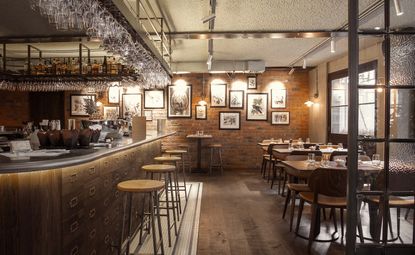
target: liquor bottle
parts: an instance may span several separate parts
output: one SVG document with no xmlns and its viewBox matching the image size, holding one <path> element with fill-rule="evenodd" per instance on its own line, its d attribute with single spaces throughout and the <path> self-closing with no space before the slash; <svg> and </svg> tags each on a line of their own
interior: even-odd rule
<svg viewBox="0 0 415 255">
<path fill-rule="evenodd" d="M 54 58 L 53 57 L 51 64 L 51 74 L 56 75 L 57 73 L 56 59 Z"/>
<path fill-rule="evenodd" d="M 91 63 L 90 59 L 88 59 L 87 68 L 86 74 L 91 75 L 93 72 L 93 67 Z"/>
<path fill-rule="evenodd" d="M 61 74 L 67 74 L 67 65 L 65 57 L 63 60 L 64 61 L 62 65 L 61 66 Z"/>
<path fill-rule="evenodd" d="M 100 62 L 98 64 L 98 74 L 102 74 L 103 72 L 103 65 L 100 59 Z"/>
<path fill-rule="evenodd" d="M 111 64 L 111 66 L 110 73 L 113 74 L 117 74 L 116 63 L 115 57 L 113 57 Z"/>
<path fill-rule="evenodd" d="M 99 70 L 97 60 L 95 59 L 93 64 L 92 67 L 92 74 L 96 75 L 97 73 L 98 75 L 98 68 Z"/>
<path fill-rule="evenodd" d="M 66 74 L 71 74 L 72 72 L 72 59 L 70 59 L 69 58 L 68 63 L 66 71 Z"/>
<path fill-rule="evenodd" d="M 106 56 L 104 56 L 104 60 L 102 68 L 103 68 L 103 73 L 106 74 L 107 74 L 107 60 Z"/>
</svg>

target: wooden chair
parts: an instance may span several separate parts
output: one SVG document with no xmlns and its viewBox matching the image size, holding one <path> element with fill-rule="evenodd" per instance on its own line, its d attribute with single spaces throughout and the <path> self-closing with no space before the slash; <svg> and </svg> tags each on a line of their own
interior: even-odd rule
<svg viewBox="0 0 415 255">
<path fill-rule="evenodd" d="M 274 157 L 272 168 L 272 172 L 271 187 L 270 187 L 272 190 L 274 183 L 275 179 L 278 179 L 278 188 L 277 193 L 280 194 L 284 194 L 285 187 L 286 181 L 286 177 L 284 173 L 284 169 L 282 163 L 281 165 L 280 160 Z M 288 149 L 289 144 L 273 144 L 270 150 L 270 155 L 273 155 L 273 151 L 271 151 L 275 148 L 284 149 Z M 283 181 L 283 185 L 281 187 L 281 181 Z"/>
<path fill-rule="evenodd" d="M 310 252 L 313 242 L 319 231 L 316 226 L 319 225 L 320 217 L 319 212 L 321 208 L 328 208 L 332 209 L 333 222 L 335 227 L 335 231 L 337 232 L 336 216 L 335 209 L 340 209 L 341 230 L 342 238 L 344 234 L 344 210 L 347 206 L 346 192 L 347 190 L 347 171 L 345 170 L 321 168 L 318 168 L 311 174 L 308 180 L 308 185 L 311 191 L 307 192 L 300 192 L 300 202 L 297 220 L 296 233 L 298 233 L 300 222 L 305 201 L 311 205 L 311 222 L 308 240 L 309 240 L 308 247 L 308 251 Z"/>
<path fill-rule="evenodd" d="M 287 188 L 287 193 L 285 201 L 283 213 L 282 217 L 284 220 L 286 213 L 287 209 L 290 202 L 291 200 L 290 213 L 290 231 L 292 231 L 292 225 L 294 216 L 295 204 L 296 199 L 298 194 L 305 191 L 310 191 L 310 190 L 307 184 L 304 184 L 298 183 L 298 180 L 293 180 L 295 179 L 291 176 L 289 175 L 285 178 L 288 179 Z M 307 160 L 307 156 L 303 155 L 290 155 L 286 157 L 287 162 L 288 161 L 300 161 Z"/>
</svg>

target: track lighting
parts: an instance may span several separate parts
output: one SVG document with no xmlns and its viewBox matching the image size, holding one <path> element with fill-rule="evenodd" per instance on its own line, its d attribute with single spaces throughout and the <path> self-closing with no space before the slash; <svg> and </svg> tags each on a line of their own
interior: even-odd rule
<svg viewBox="0 0 415 255">
<path fill-rule="evenodd" d="M 400 0 L 394 0 L 394 5 L 397 17 L 398 16 L 400 16 L 404 14 L 404 13 L 401 7 Z"/>
<path fill-rule="evenodd" d="M 307 65 L 305 57 L 303 60 L 303 64 L 302 68 L 305 69 L 307 68 Z"/>
<path fill-rule="evenodd" d="M 214 13 L 213 13 L 209 15 L 204 17 L 204 18 L 201 19 L 203 23 L 205 23 L 210 22 L 210 21 L 215 19 L 216 18 L 216 14 Z"/>
<path fill-rule="evenodd" d="M 335 53 L 336 51 L 336 47 L 334 37 L 331 37 L 330 46 L 330 51 L 331 53 Z"/>
<path fill-rule="evenodd" d="M 212 64 L 213 56 L 214 55 L 210 54 L 209 53 L 207 61 L 207 65 L 211 65 Z"/>
<path fill-rule="evenodd" d="M 289 72 L 288 74 L 291 75 L 294 73 L 295 69 L 296 68 L 292 67 Z"/>
</svg>

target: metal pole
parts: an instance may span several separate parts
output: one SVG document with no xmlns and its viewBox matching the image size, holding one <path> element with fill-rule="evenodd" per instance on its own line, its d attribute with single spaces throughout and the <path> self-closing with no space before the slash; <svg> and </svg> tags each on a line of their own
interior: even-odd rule
<svg viewBox="0 0 415 255">
<path fill-rule="evenodd" d="M 349 255 L 355 254 L 356 242 L 357 209 L 357 201 L 356 194 L 358 171 L 358 146 L 357 142 L 358 134 L 358 76 L 359 52 L 358 27 L 359 23 L 358 16 L 358 0 L 348 0 L 348 21 L 349 25 L 348 36 L 348 46 L 349 50 L 348 55 L 349 89 L 348 125 L 348 163 L 347 161 L 348 173 L 347 200 L 347 212 L 346 254 Z"/>
<path fill-rule="evenodd" d="M 3 47 L 3 72 L 6 72 L 6 45 L 4 42 Z"/>
<path fill-rule="evenodd" d="M 28 45 L 28 59 L 27 74 L 30 75 L 31 73 L 31 47 L 32 46 Z"/>
<path fill-rule="evenodd" d="M 82 75 L 82 43 L 80 43 L 79 46 L 79 74 Z"/>
</svg>

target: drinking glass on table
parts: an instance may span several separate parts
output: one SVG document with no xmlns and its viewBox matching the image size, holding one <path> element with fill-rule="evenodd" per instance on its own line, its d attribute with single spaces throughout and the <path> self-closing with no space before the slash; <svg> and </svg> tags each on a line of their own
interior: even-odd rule
<svg viewBox="0 0 415 255">
<path fill-rule="evenodd" d="M 380 166 L 381 163 L 380 159 L 380 155 L 378 154 L 373 154 L 372 157 L 372 165 L 376 166 Z"/>
<path fill-rule="evenodd" d="M 321 165 L 322 167 L 326 167 L 330 165 L 329 164 L 330 154 L 323 154 L 322 157 L 321 161 Z"/>
<path fill-rule="evenodd" d="M 310 138 L 306 138 L 306 143 L 310 143 Z"/>
<path fill-rule="evenodd" d="M 342 143 L 338 143 L 338 149 L 343 149 L 343 144 Z"/>
<path fill-rule="evenodd" d="M 308 160 L 307 161 L 312 164 L 315 162 L 315 154 L 313 153 L 309 153 L 308 156 Z"/>
</svg>

